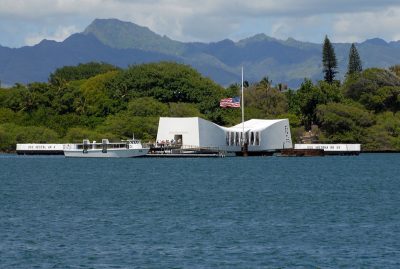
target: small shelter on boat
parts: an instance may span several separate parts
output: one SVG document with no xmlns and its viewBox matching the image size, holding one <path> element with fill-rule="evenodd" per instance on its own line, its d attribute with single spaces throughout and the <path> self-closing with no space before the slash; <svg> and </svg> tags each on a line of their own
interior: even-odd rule
<svg viewBox="0 0 400 269">
<path fill-rule="evenodd" d="M 244 141 L 247 144 L 249 153 L 261 153 L 272 152 L 286 148 L 292 148 L 292 143 L 289 123 L 288 119 L 267 120 L 255 119 L 249 120 L 232 127 L 223 127 L 209 121 L 196 117 L 180 118 L 160 117 L 157 138 L 157 143 L 162 144 L 168 144 L 205 148 L 217 148 L 229 152 L 241 152 Z"/>
</svg>

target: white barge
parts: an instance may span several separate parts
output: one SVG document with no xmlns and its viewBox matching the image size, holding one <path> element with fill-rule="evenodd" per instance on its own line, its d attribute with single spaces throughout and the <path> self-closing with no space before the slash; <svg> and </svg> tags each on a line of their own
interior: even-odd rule
<svg viewBox="0 0 400 269">
<path fill-rule="evenodd" d="M 63 150 L 65 157 L 95 158 L 125 158 L 140 157 L 145 156 L 148 152 L 150 148 L 144 148 L 140 141 L 135 139 L 123 141 L 115 143 L 109 142 L 108 139 L 102 139 L 101 144 L 94 141 L 92 143 L 88 140 L 83 140 L 83 143 L 77 144 L 69 144 L 65 145 Z"/>
</svg>

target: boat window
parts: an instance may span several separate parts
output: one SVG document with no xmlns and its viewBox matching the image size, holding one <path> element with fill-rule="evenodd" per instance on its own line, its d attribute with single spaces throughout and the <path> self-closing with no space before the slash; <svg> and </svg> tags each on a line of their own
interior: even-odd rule
<svg viewBox="0 0 400 269">
<path fill-rule="evenodd" d="M 224 133 L 226 134 L 226 145 L 229 145 L 229 132 Z"/>
<path fill-rule="evenodd" d="M 254 132 L 251 132 L 250 137 L 250 145 L 254 145 L 255 140 L 254 142 L 255 139 L 254 138 Z"/>
</svg>

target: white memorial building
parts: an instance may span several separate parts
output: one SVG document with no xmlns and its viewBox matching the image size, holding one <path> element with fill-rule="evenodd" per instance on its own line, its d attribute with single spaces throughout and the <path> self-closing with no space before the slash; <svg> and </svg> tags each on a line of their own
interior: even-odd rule
<svg viewBox="0 0 400 269">
<path fill-rule="evenodd" d="M 183 146 L 200 147 L 211 147 L 230 152 L 240 152 L 242 149 L 242 139 L 244 131 L 246 141 L 248 142 L 248 152 L 261 152 L 271 152 L 286 148 L 292 148 L 292 143 L 289 123 L 288 119 L 266 120 L 255 119 L 249 120 L 232 127 L 223 127 L 209 121 L 196 117 L 180 118 L 160 117 L 157 138 L 157 143 L 177 143 Z"/>
</svg>

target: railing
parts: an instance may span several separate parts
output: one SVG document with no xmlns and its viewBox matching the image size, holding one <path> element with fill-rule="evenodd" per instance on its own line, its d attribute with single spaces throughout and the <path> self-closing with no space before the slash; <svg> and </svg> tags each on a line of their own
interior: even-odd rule
<svg viewBox="0 0 400 269">
<path fill-rule="evenodd" d="M 91 143 L 89 144 L 64 144 L 63 149 L 74 149 L 81 150 L 86 149 L 90 150 L 95 149 L 105 149 L 103 148 L 112 149 L 122 149 L 129 148 L 129 144 L 125 143 L 113 143 L 105 144 L 97 143 L 95 144 Z"/>
<path fill-rule="evenodd" d="M 201 147 L 194 145 L 189 145 L 167 144 L 157 144 L 156 150 L 157 148 L 157 150 L 167 154 L 185 154 L 192 153 L 201 154 L 205 154 L 209 153 L 210 154 L 215 153 L 221 155 L 225 155 L 227 154 L 227 150 L 219 147 Z"/>
</svg>

